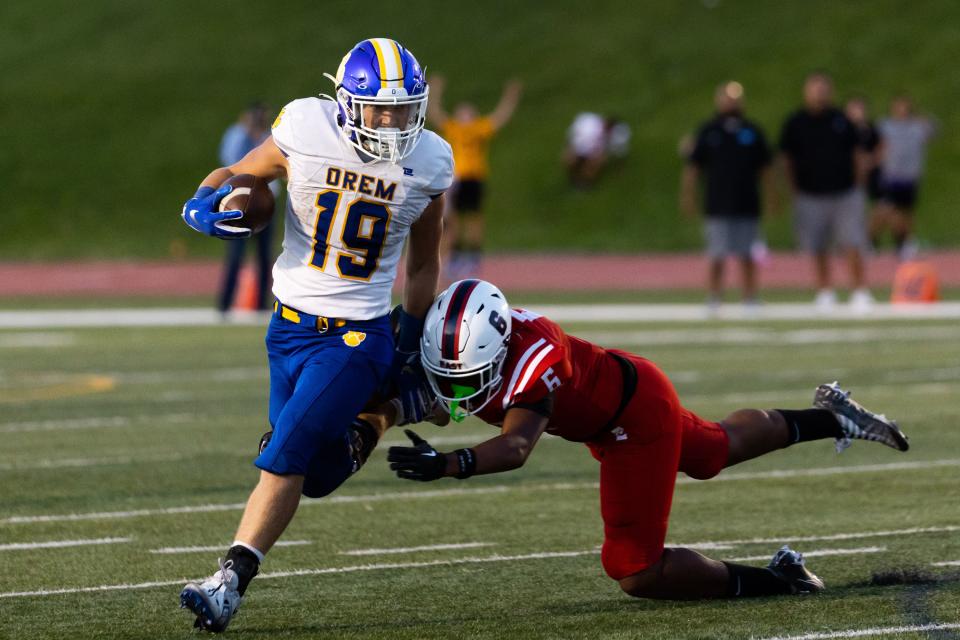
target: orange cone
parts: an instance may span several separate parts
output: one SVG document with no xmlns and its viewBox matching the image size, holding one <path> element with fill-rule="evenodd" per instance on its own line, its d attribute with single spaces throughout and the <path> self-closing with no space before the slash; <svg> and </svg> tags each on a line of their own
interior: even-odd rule
<svg viewBox="0 0 960 640">
<path fill-rule="evenodd" d="M 258 285 L 256 276 L 252 267 L 244 267 L 240 274 L 233 309 L 239 311 L 254 311 L 257 309 L 258 297 Z"/>
<path fill-rule="evenodd" d="M 928 303 L 940 300 L 939 281 L 935 267 L 930 262 L 916 261 L 909 261 L 900 265 L 896 271 L 892 290 L 891 301 L 895 303 Z"/>
</svg>

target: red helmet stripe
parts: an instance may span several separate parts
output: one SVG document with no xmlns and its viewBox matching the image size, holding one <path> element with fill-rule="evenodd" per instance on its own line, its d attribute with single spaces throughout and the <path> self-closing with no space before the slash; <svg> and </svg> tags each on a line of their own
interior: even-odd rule
<svg viewBox="0 0 960 640">
<path fill-rule="evenodd" d="M 441 353 L 443 358 L 447 360 L 457 360 L 459 355 L 460 331 L 467 306 L 467 302 L 470 296 L 479 283 L 479 280 L 465 280 L 456 288 L 451 296 L 451 302 L 447 309 L 443 329 L 441 344 Z"/>
</svg>

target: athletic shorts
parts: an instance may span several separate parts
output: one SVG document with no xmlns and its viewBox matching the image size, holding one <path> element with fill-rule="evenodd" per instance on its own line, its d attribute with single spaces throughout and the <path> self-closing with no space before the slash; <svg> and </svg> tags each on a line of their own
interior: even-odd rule
<svg viewBox="0 0 960 640">
<path fill-rule="evenodd" d="M 587 444 L 601 468 L 600 490 L 601 512 L 604 523 L 604 540 L 601 558 L 604 569 L 611 578 L 618 580 L 637 573 L 656 563 L 662 557 L 677 471 L 698 479 L 708 479 L 719 473 L 726 465 L 728 454 L 728 436 L 720 424 L 705 420 L 682 407 L 675 390 L 666 375 L 650 361 L 632 354 L 616 351 L 635 365 L 638 376 L 636 391 L 614 427 L 606 431 Z"/>
<path fill-rule="evenodd" d="M 479 180 L 463 180 L 457 182 L 454 187 L 453 194 L 453 203 L 454 209 L 457 213 L 476 212 L 480 211 L 482 208 L 485 186 L 484 182 Z"/>
<path fill-rule="evenodd" d="M 811 253 L 824 253 L 834 246 L 841 248 L 851 248 L 866 249 L 867 243 L 865 194 L 862 189 L 854 188 L 839 194 L 812 194 L 798 191 L 795 201 L 795 229 L 799 245 L 804 250 Z"/>
<path fill-rule="evenodd" d="M 881 200 L 900 209 L 911 211 L 915 205 L 917 197 L 918 186 L 916 182 L 912 181 L 896 180 L 884 180 L 881 185 Z"/>
<path fill-rule="evenodd" d="M 366 321 L 348 321 L 345 326 L 320 333 L 315 329 L 286 320 L 275 313 L 268 329 L 266 340 L 270 371 L 269 419 L 273 432 L 269 444 L 253 463 L 259 468 L 277 475 L 305 475 L 303 494 L 309 497 L 321 497 L 332 492 L 349 477 L 353 469 L 348 428 L 384 378 L 393 356 L 393 339 L 388 316 Z"/>
<path fill-rule="evenodd" d="M 709 216 L 705 219 L 704 232 L 708 257 L 712 259 L 723 258 L 729 256 L 750 258 L 752 245 L 759 237 L 759 219 L 750 217 L 731 217 Z"/>
</svg>

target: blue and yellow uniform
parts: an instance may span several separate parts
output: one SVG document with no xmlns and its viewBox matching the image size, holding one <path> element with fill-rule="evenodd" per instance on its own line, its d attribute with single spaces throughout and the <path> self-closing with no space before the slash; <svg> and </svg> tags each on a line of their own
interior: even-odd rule
<svg viewBox="0 0 960 640">
<path fill-rule="evenodd" d="M 343 104 L 310 97 L 287 104 L 273 125 L 272 138 L 288 161 L 288 203 L 285 214 L 284 249 L 273 269 L 273 292 L 278 302 L 266 337 L 271 379 L 269 417 L 273 432 L 268 444 L 254 462 L 258 468 L 278 475 L 299 474 L 306 476 L 303 494 L 314 497 L 329 494 L 347 478 L 353 468 L 349 427 L 385 377 L 395 354 L 389 318 L 391 292 L 402 250 L 410 229 L 434 197 L 443 193 L 452 183 L 453 160 L 450 148 L 437 134 L 424 130 L 410 152 L 395 161 L 361 157 L 337 119 Z M 375 52 L 382 60 L 372 68 L 388 76 L 378 94 L 400 91 L 390 83 L 414 87 L 409 68 L 398 66 L 399 54 L 386 56 L 398 46 L 391 40 L 375 39 L 361 44 L 350 56 Z M 353 73 L 345 61 L 337 81 L 347 82 Z M 377 79 L 364 70 L 367 89 Z M 401 80 L 389 80 L 400 73 Z"/>
</svg>

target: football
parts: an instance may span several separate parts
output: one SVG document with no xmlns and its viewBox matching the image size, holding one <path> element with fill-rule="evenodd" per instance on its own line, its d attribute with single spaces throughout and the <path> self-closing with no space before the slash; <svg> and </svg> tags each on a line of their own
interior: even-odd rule
<svg viewBox="0 0 960 640">
<path fill-rule="evenodd" d="M 222 199 L 219 206 L 219 211 L 236 210 L 243 211 L 243 217 L 224 223 L 237 228 L 250 229 L 253 234 L 260 232 L 269 224 L 273 216 L 275 208 L 275 198 L 265 179 L 248 174 L 238 174 L 228 179 L 224 184 L 233 186 L 233 190 Z"/>
</svg>

